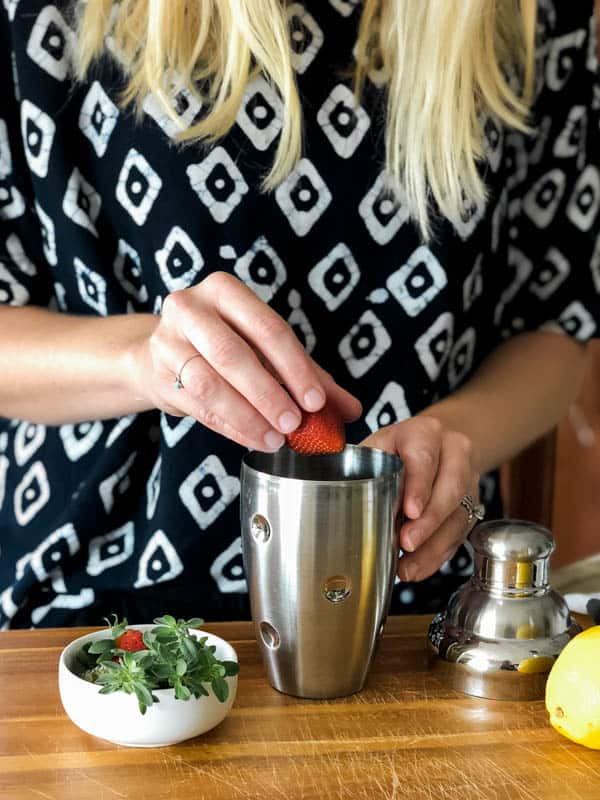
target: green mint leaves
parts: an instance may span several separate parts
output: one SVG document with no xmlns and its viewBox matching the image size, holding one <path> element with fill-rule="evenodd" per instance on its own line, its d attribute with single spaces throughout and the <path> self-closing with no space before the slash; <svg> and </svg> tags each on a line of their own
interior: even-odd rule
<svg viewBox="0 0 600 800">
<path fill-rule="evenodd" d="M 81 669 L 81 677 L 101 686 L 100 693 L 105 694 L 120 691 L 136 695 L 140 712 L 144 714 L 149 706 L 159 701 L 153 690 L 173 688 L 175 699 L 185 700 L 209 695 L 207 684 L 220 702 L 225 702 L 229 695 L 229 688 L 225 677 L 237 675 L 239 669 L 237 662 L 219 660 L 215 655 L 215 647 L 207 644 L 207 637 L 197 638 L 190 633 L 190 629 L 203 625 L 203 620 L 196 618 L 184 620 L 165 615 L 154 620 L 156 627 L 143 633 L 143 642 L 148 649 L 133 652 L 120 649 L 116 641 L 127 629 L 128 624 L 126 618 L 121 621 L 114 614 L 112 621 L 107 620 L 110 636 L 83 646 L 77 656 Z"/>
</svg>

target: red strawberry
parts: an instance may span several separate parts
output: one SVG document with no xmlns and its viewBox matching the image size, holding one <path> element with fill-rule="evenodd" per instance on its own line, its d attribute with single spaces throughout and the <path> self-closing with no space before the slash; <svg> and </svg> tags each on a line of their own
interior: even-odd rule
<svg viewBox="0 0 600 800">
<path fill-rule="evenodd" d="M 286 437 L 288 445 L 297 453 L 307 455 L 314 455 L 341 452 L 345 446 L 345 432 L 343 422 L 337 410 L 328 403 L 318 412 L 303 412 L 301 425 Z"/>
<path fill-rule="evenodd" d="M 134 652 L 149 649 L 143 641 L 143 635 L 142 631 L 132 629 L 128 629 L 115 640 L 116 647 L 122 650 Z"/>
</svg>

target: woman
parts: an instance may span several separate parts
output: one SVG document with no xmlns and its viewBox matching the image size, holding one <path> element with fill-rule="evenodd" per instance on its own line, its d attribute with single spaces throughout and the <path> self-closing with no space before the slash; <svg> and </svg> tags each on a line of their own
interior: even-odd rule
<svg viewBox="0 0 600 800">
<path fill-rule="evenodd" d="M 2 16 L 1 226 L 0 413 L 5 419 L 0 438 L 0 625 L 16 626 L 94 623 L 113 610 L 140 621 L 165 611 L 221 619 L 248 615 L 237 509 L 239 462 L 246 446 L 274 452 L 305 410 L 318 410 L 328 397 L 349 422 L 348 439 L 398 452 L 408 465 L 395 610 L 434 609 L 470 570 L 462 544 L 473 522 L 465 495 L 476 497 L 478 480 L 558 421 L 579 387 L 584 357 L 582 343 L 597 333 L 600 254 L 594 249 L 600 199 L 597 99 L 591 0 L 570 4 L 509 0 L 327 0 L 221 0 L 204 4 L 194 0 L 90 0 L 81 3 L 5 0 Z M 494 477 L 483 482 L 488 514 L 499 513 Z"/>
</svg>

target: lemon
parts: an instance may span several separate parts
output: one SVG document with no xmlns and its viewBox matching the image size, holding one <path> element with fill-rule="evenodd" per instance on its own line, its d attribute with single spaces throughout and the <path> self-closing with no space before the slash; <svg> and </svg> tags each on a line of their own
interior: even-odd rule
<svg viewBox="0 0 600 800">
<path fill-rule="evenodd" d="M 550 716 L 550 722 L 556 730 L 571 740 L 590 748 L 600 750 L 600 626 L 595 626 L 581 633 L 568 643 L 559 656 L 550 672 L 546 686 L 546 707 Z"/>
<path fill-rule="evenodd" d="M 518 671 L 524 674 L 537 674 L 549 672 L 554 663 L 554 658 L 549 656 L 538 656 L 536 657 L 526 658 L 520 662 L 517 668 Z"/>
</svg>

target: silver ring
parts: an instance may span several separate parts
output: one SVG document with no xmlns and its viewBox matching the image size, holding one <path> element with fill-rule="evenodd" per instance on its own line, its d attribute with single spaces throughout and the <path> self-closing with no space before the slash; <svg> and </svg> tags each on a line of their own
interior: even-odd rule
<svg viewBox="0 0 600 800">
<path fill-rule="evenodd" d="M 475 519 L 482 522 L 485 517 L 485 506 L 482 504 L 475 504 L 473 498 L 469 495 L 464 495 L 460 502 L 460 506 L 464 508 L 467 512 L 467 521 L 470 523 Z"/>
<path fill-rule="evenodd" d="M 179 390 L 185 388 L 181 378 L 183 370 L 188 363 L 195 358 L 202 357 L 201 353 L 196 353 L 188 358 L 182 365 L 177 373 L 175 377 L 174 385 L 175 389 Z"/>
</svg>

